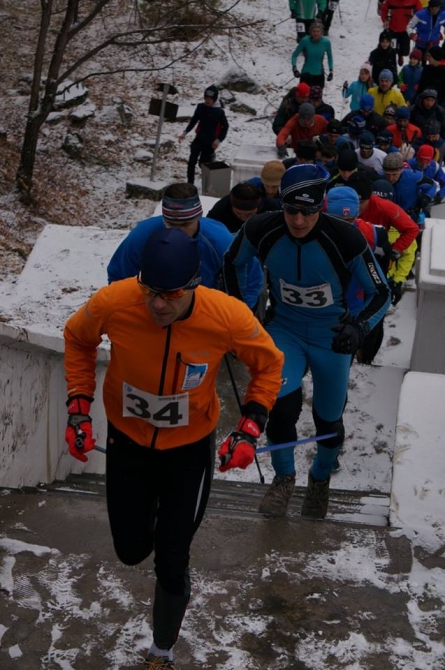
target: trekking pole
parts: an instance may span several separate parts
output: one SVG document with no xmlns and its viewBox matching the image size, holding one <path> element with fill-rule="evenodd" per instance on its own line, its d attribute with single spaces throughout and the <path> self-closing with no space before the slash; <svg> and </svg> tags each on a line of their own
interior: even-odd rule
<svg viewBox="0 0 445 670">
<path fill-rule="evenodd" d="M 329 434 L 313 436 L 308 438 L 304 438 L 285 443 L 269 445 L 264 447 L 261 447 L 256 450 L 256 453 L 263 453 L 278 450 L 285 448 L 293 447 L 313 442 L 317 442 L 333 437 L 337 436 L 337 433 L 329 433 Z"/>
<path fill-rule="evenodd" d="M 337 4 L 339 15 L 340 22 L 341 26 L 343 26 L 342 17 L 342 15 L 340 7 L 340 2 L 337 3 Z"/>
<path fill-rule="evenodd" d="M 225 354 L 224 357 L 229 376 L 231 381 L 234 393 L 239 409 L 239 410 L 242 415 L 242 405 L 235 379 L 233 373 L 233 371 L 228 358 L 228 354 Z M 258 459 L 255 452 L 255 461 L 258 471 L 261 485 L 265 483 L 265 479 L 262 473 Z"/>
<path fill-rule="evenodd" d="M 291 17 L 287 17 L 286 19 L 282 20 L 279 22 L 275 24 L 273 24 L 273 26 L 274 28 L 291 19 L 293 17 L 289 16 Z"/>
<path fill-rule="evenodd" d="M 337 436 L 339 433 L 332 433 L 328 434 L 318 436 L 318 435 L 307 438 L 303 438 L 299 440 L 294 440 L 290 442 L 270 445 L 256 449 L 256 453 L 262 453 L 279 450 L 285 448 L 294 447 L 312 442 L 318 442 L 322 440 Z M 229 462 L 231 457 L 231 452 L 221 457 L 221 464 L 225 465 Z"/>
<path fill-rule="evenodd" d="M 292 77 L 291 79 L 286 82 L 286 83 L 281 86 L 280 87 L 280 88 L 284 88 L 288 86 L 294 79 L 296 77 Z"/>
<path fill-rule="evenodd" d="M 319 435 L 292 441 L 286 443 L 267 445 L 269 446 L 260 447 L 256 449 L 256 454 L 260 453 L 264 453 L 272 451 L 279 450 L 285 448 L 293 447 L 313 442 L 317 442 L 337 436 L 337 433 L 330 433 L 323 435 Z M 106 453 L 106 449 L 102 446 L 96 445 L 94 449 L 102 453 Z M 262 480 L 261 483 L 265 483 Z"/>
<path fill-rule="evenodd" d="M 368 3 L 364 18 L 364 21 L 366 21 L 368 14 L 371 2 L 371 0 L 368 0 Z"/>
</svg>

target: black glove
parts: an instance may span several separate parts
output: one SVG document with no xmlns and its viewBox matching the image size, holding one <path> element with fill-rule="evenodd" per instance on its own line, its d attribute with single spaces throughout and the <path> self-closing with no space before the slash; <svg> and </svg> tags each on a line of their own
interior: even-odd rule
<svg viewBox="0 0 445 670">
<path fill-rule="evenodd" d="M 416 208 L 419 212 L 429 208 L 431 204 L 432 200 L 430 196 L 425 195 L 420 199 Z"/>
<path fill-rule="evenodd" d="M 292 19 L 297 20 L 298 18 L 296 11 L 297 10 L 291 10 L 291 17 Z"/>
<path fill-rule="evenodd" d="M 347 80 L 343 83 L 343 86 L 342 87 L 345 92 L 349 87 L 349 82 Z"/>
<path fill-rule="evenodd" d="M 279 159 L 285 158 L 288 156 L 286 148 L 286 146 L 281 146 L 277 147 L 277 155 Z"/>
<path fill-rule="evenodd" d="M 333 80 L 333 71 L 330 71 L 327 77 L 327 81 L 329 82 Z"/>
<path fill-rule="evenodd" d="M 390 256 L 390 260 L 394 262 L 397 262 L 400 258 L 402 254 L 401 253 L 401 252 L 392 248 L 391 251 Z"/>
<path fill-rule="evenodd" d="M 292 68 L 294 76 L 294 77 L 299 78 L 301 75 L 300 71 L 295 67 Z"/>
<path fill-rule="evenodd" d="M 359 324 L 353 322 L 349 323 L 340 323 L 332 327 L 331 330 L 337 333 L 332 341 L 331 347 L 334 352 L 345 354 L 355 354 L 358 349 L 360 349 L 363 342 L 364 336 L 363 330 Z"/>
<path fill-rule="evenodd" d="M 391 305 L 397 305 L 400 300 L 401 300 L 403 283 L 401 282 L 395 282 L 391 279 L 388 280 L 388 285 L 391 291 Z"/>
</svg>

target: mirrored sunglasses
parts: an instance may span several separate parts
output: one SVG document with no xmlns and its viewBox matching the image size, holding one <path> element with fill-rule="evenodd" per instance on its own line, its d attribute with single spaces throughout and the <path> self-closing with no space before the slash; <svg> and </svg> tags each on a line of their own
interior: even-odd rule
<svg viewBox="0 0 445 670">
<path fill-rule="evenodd" d="M 173 300 L 178 299 L 184 296 L 188 290 L 192 290 L 198 286 L 200 282 L 200 277 L 196 277 L 185 286 L 172 290 L 161 290 L 149 287 L 141 281 L 141 274 L 140 272 L 137 278 L 138 284 L 143 294 L 148 297 L 154 298 L 158 296 L 165 300 Z"/>
</svg>

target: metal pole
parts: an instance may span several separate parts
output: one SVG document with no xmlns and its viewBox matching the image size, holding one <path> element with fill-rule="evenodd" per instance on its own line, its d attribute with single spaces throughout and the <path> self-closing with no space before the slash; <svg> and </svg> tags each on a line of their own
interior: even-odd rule
<svg viewBox="0 0 445 670">
<path fill-rule="evenodd" d="M 369 0 L 368 3 L 364 18 L 365 22 L 366 21 L 368 14 L 371 2 L 371 0 Z"/>
<path fill-rule="evenodd" d="M 169 84 L 163 84 L 163 94 L 157 132 L 156 140 L 154 150 L 150 178 L 153 182 L 155 174 L 157 157 L 159 148 L 162 128 L 167 100 L 167 96 L 169 91 Z"/>
<path fill-rule="evenodd" d="M 293 77 L 281 86 L 280 87 L 281 89 L 288 86 L 293 80 L 294 82 L 295 77 Z"/>
<path fill-rule="evenodd" d="M 341 26 L 343 26 L 342 17 L 340 6 L 340 2 L 337 3 L 337 4 L 339 15 L 340 22 Z"/>
<path fill-rule="evenodd" d="M 287 18 L 282 20 L 279 22 L 275 24 L 273 24 L 273 27 L 276 27 L 285 22 L 291 19 L 293 17 L 287 17 Z"/>
<path fill-rule="evenodd" d="M 228 358 L 228 354 L 225 354 L 224 358 L 226 363 L 226 365 L 232 385 L 239 409 L 241 414 L 242 410 L 242 405 L 235 379 L 233 373 L 233 371 Z M 260 483 L 263 484 L 265 483 L 265 479 L 262 473 L 257 456 L 255 455 L 255 461 L 258 471 L 260 479 Z"/>
</svg>

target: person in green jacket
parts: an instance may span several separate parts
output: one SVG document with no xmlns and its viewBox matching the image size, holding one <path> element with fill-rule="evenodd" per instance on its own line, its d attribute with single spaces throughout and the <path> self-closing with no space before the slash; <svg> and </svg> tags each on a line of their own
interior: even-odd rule
<svg viewBox="0 0 445 670">
<path fill-rule="evenodd" d="M 319 86 L 324 89 L 325 79 L 323 63 L 325 55 L 327 55 L 329 71 L 327 81 L 332 81 L 334 68 L 331 44 L 329 38 L 323 36 L 323 25 L 321 21 L 315 19 L 310 26 L 310 34 L 304 37 L 293 52 L 291 59 L 292 68 L 295 77 L 301 77 L 301 81 L 306 83 L 310 86 Z M 301 73 L 297 68 L 297 59 L 300 53 L 303 53 L 305 58 Z"/>
<path fill-rule="evenodd" d="M 291 18 L 295 19 L 296 23 L 297 42 L 301 41 L 305 35 L 309 35 L 309 29 L 312 22 L 316 18 L 321 20 L 327 7 L 327 0 L 289 0 L 289 7 L 291 14 Z"/>
</svg>

